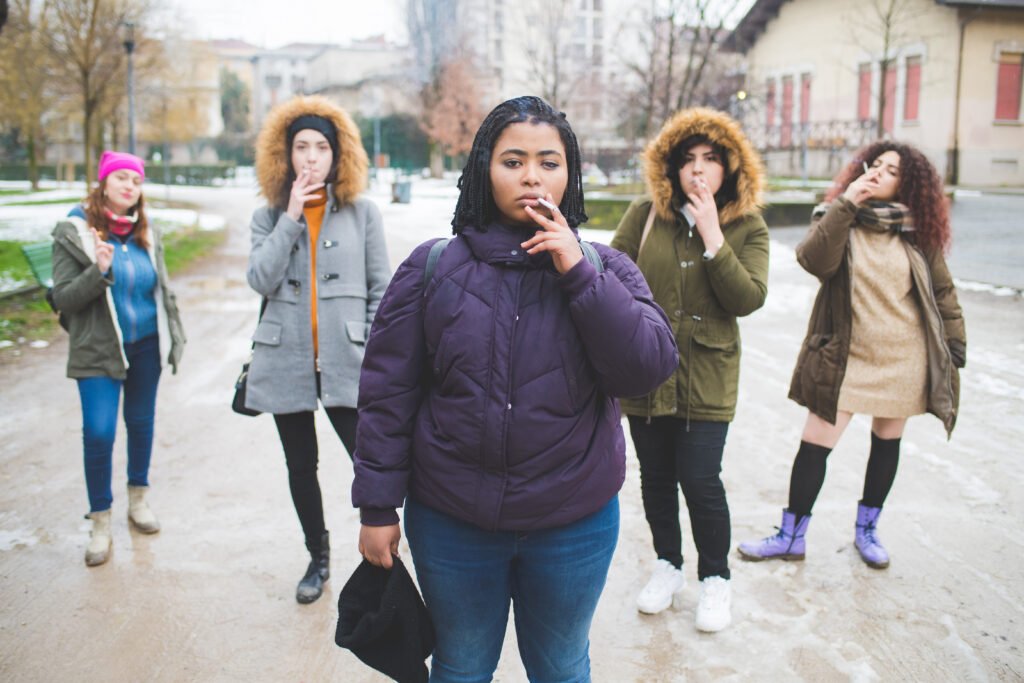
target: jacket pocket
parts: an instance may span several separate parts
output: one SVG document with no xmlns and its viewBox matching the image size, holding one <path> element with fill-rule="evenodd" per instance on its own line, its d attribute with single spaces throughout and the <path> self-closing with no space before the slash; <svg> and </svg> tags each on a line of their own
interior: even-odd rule
<svg viewBox="0 0 1024 683">
<path fill-rule="evenodd" d="M 365 287 L 357 284 L 346 283 L 331 279 L 325 280 L 322 276 L 317 283 L 318 287 L 317 290 L 319 298 L 323 299 L 341 297 L 351 297 L 363 299 L 367 299 L 367 292 Z M 327 276 L 332 275 L 328 272 Z"/>
<path fill-rule="evenodd" d="M 348 338 L 352 343 L 359 345 L 364 345 L 368 336 L 369 325 L 363 321 L 346 321 L 345 327 Z"/>
<path fill-rule="evenodd" d="M 280 323 L 264 320 L 258 325 L 252 339 L 255 343 L 270 346 L 279 346 L 281 342 L 282 325 Z"/>
<path fill-rule="evenodd" d="M 707 411 L 732 410 L 736 405 L 739 368 L 739 340 L 733 335 L 716 335 L 699 325 L 694 330 L 692 338 L 693 343 L 688 359 L 687 378 L 690 400 L 690 410 Z"/>
</svg>

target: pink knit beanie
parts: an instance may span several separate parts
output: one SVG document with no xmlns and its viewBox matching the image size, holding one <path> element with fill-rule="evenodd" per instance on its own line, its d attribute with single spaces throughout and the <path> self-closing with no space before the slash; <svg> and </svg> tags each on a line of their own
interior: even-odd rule
<svg viewBox="0 0 1024 683">
<path fill-rule="evenodd" d="M 131 170 L 137 173 L 145 180 L 144 164 L 144 160 L 132 154 L 110 151 L 104 151 L 101 156 L 98 168 L 98 180 L 102 181 L 106 176 L 115 171 L 123 169 Z"/>
</svg>

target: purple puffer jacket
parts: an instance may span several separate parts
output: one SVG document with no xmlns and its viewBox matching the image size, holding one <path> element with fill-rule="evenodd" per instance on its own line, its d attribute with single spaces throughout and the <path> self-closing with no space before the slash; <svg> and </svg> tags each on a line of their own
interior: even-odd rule
<svg viewBox="0 0 1024 683">
<path fill-rule="evenodd" d="M 606 269 L 600 275 L 586 258 L 560 277 L 547 254 L 529 256 L 520 248 L 525 233 L 494 224 L 485 233 L 468 227 L 447 246 L 424 293 L 423 277 L 430 242 L 420 245 L 398 269 L 380 304 L 368 340 L 359 384 L 359 420 L 352 499 L 365 525 L 380 526 L 398 523 L 397 512 L 407 494 L 425 505 L 488 530 L 534 530 L 566 525 L 598 510 L 618 492 L 625 478 L 625 446 L 616 397 L 644 395 L 662 383 L 678 366 L 677 348 L 666 316 L 654 302 L 644 279 L 629 257 L 604 245 L 596 245 Z"/>
</svg>

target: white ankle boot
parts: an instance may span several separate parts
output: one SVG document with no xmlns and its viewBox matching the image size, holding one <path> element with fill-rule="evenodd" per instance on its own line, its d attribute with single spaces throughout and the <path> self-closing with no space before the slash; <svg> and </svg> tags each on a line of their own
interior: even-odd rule
<svg viewBox="0 0 1024 683">
<path fill-rule="evenodd" d="M 640 612 L 647 614 L 656 614 L 673 605 L 679 606 L 685 584 L 685 577 L 681 569 L 677 569 L 667 560 L 659 559 L 653 572 L 648 582 L 637 597 L 637 607 Z"/>
<path fill-rule="evenodd" d="M 90 533 L 90 541 L 87 547 L 85 558 L 86 566 L 97 566 L 105 563 L 109 558 L 112 546 L 111 529 L 111 509 L 91 513 L 86 516 L 92 521 L 92 529 Z"/>
<path fill-rule="evenodd" d="M 128 485 L 129 504 L 128 515 L 129 519 L 140 532 L 148 534 L 157 533 L 160 529 L 160 524 L 146 502 L 145 498 L 149 487 Z"/>
</svg>

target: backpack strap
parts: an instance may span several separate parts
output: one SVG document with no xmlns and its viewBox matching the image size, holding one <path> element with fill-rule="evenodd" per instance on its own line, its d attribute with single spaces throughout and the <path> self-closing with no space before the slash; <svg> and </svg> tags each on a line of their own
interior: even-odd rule
<svg viewBox="0 0 1024 683">
<path fill-rule="evenodd" d="M 604 270 L 604 266 L 601 258 L 595 247 L 591 243 L 581 240 L 580 240 L 579 244 L 585 256 L 598 273 L 602 273 Z"/>
<path fill-rule="evenodd" d="M 637 258 L 642 249 L 649 235 L 653 225 L 656 214 L 656 205 L 652 202 L 651 208 L 644 227 L 637 253 Z"/>
<path fill-rule="evenodd" d="M 424 271 L 423 284 L 424 290 L 429 285 L 439 260 L 443 252 L 450 242 L 450 238 L 440 239 L 433 244 L 429 251 Z"/>
</svg>

